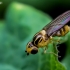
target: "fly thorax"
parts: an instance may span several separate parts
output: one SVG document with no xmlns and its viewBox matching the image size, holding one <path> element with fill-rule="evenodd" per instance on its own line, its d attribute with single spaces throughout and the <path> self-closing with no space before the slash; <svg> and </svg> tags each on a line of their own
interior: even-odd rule
<svg viewBox="0 0 70 70">
<path fill-rule="evenodd" d="M 37 34 L 34 36 L 33 40 L 33 44 L 39 48 L 39 47 L 43 47 L 47 45 L 49 41 L 48 37 L 47 39 L 46 31 L 44 30 L 41 31 Z"/>
</svg>

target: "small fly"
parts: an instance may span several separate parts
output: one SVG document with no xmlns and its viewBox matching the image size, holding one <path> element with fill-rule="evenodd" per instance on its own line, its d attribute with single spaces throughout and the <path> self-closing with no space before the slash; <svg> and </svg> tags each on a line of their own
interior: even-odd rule
<svg viewBox="0 0 70 70">
<path fill-rule="evenodd" d="M 59 37 L 65 36 L 70 30 L 69 26 L 67 24 L 70 20 L 70 10 L 62 14 L 52 21 L 47 25 L 39 32 L 35 34 L 32 40 L 32 41 L 29 42 L 26 47 L 26 51 L 24 51 L 28 54 L 27 55 L 31 54 L 35 54 L 38 53 L 38 49 L 41 48 L 45 47 L 43 48 L 45 48 L 44 53 L 48 47 L 46 46 L 51 42 L 49 41 L 53 41 L 53 39 L 52 38 L 56 36 Z"/>
</svg>

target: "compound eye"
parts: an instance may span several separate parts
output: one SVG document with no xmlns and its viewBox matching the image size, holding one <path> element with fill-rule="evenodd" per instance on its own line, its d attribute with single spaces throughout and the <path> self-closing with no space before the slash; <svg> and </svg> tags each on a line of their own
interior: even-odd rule
<svg viewBox="0 0 70 70">
<path fill-rule="evenodd" d="M 37 48 L 33 48 L 31 52 L 31 54 L 35 54 L 39 51 L 38 50 Z"/>
<path fill-rule="evenodd" d="M 33 38 L 33 42 L 31 42 L 35 45 L 39 45 L 37 44 L 43 40 L 40 41 L 41 37 L 41 36 L 37 36 Z"/>
</svg>

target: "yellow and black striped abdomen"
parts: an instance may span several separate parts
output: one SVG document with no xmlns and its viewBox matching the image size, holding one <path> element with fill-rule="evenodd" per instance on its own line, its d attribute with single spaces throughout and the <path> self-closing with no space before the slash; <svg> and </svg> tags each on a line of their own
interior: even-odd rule
<svg viewBox="0 0 70 70">
<path fill-rule="evenodd" d="M 63 36 L 67 34 L 70 30 L 69 26 L 67 25 L 66 25 L 58 31 L 56 33 L 54 36 Z"/>
</svg>

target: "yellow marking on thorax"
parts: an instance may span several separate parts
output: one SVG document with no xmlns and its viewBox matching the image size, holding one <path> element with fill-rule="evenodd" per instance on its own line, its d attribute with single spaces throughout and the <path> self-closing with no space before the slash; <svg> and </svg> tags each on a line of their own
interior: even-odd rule
<svg viewBox="0 0 70 70">
<path fill-rule="evenodd" d="M 46 35 L 46 31 L 44 30 L 40 31 L 40 32 L 43 36 Z"/>
<path fill-rule="evenodd" d="M 38 45 L 38 48 L 40 48 L 44 47 L 48 45 L 48 42 L 49 44 L 51 39 L 52 39 L 51 35 L 50 38 L 47 37 L 46 32 L 47 31 L 43 30 L 39 32 L 42 34 L 43 41 L 42 39 L 41 43 L 38 43 L 37 47 Z"/>
</svg>

